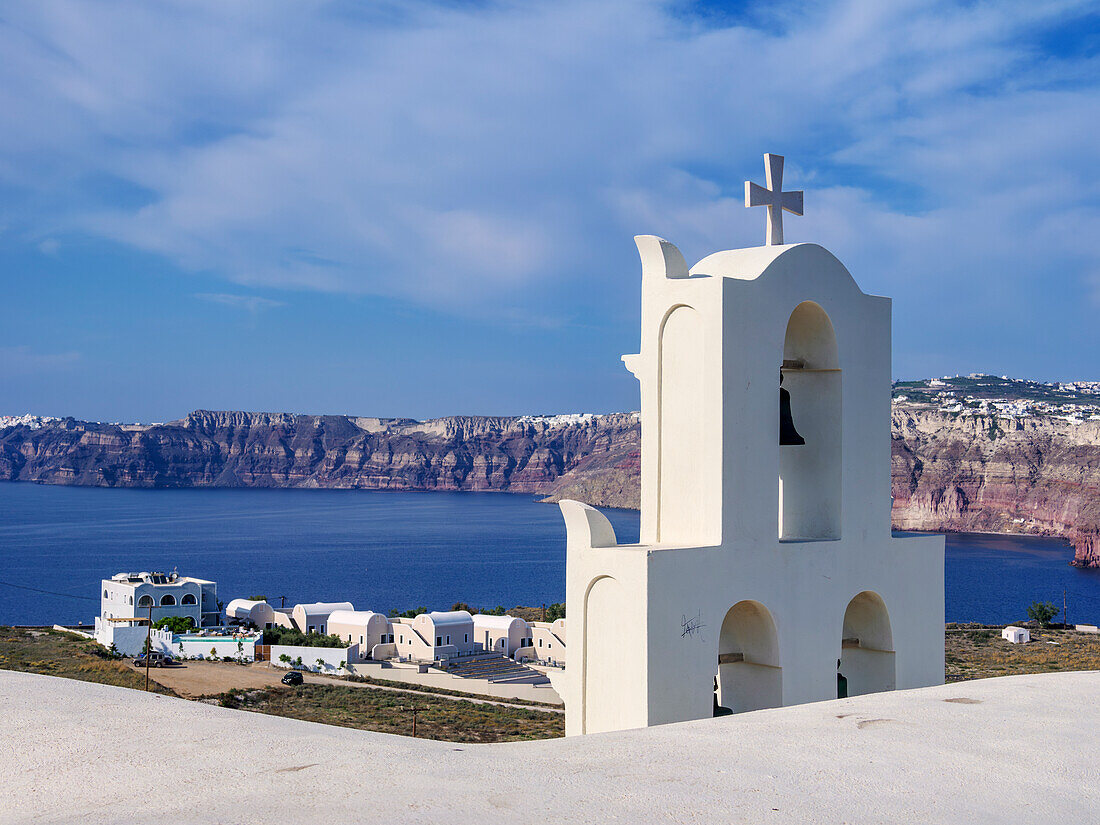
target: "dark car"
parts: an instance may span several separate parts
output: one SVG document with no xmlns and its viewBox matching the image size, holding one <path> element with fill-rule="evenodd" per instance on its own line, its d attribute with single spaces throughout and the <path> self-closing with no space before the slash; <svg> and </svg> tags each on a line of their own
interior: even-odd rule
<svg viewBox="0 0 1100 825">
<path fill-rule="evenodd" d="M 170 665 L 174 662 L 171 657 L 159 652 L 153 652 L 140 655 L 134 659 L 134 665 L 143 668 L 147 666 L 147 661 L 149 667 L 165 667 Z"/>
<path fill-rule="evenodd" d="M 289 671 L 281 680 L 283 684 L 293 686 L 302 685 L 304 681 L 303 674 L 298 671 Z"/>
</svg>

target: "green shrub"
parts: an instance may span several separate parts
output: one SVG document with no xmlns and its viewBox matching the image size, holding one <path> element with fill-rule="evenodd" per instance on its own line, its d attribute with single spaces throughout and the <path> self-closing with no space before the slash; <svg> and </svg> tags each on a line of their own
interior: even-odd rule
<svg viewBox="0 0 1100 825">
<path fill-rule="evenodd" d="M 337 635 L 323 635 L 315 633 L 303 633 L 295 628 L 274 627 L 263 631 L 264 644 L 271 645 L 298 646 L 333 648 L 344 648 L 348 646 L 348 642 L 341 640 Z"/>
<path fill-rule="evenodd" d="M 1048 627 L 1051 621 L 1060 611 L 1052 602 L 1033 602 L 1027 609 L 1028 618 L 1035 621 L 1042 627 Z"/>
<path fill-rule="evenodd" d="M 195 625 L 192 617 L 176 616 L 166 616 L 153 623 L 153 629 L 166 629 L 175 634 L 182 634 L 194 629 Z"/>
</svg>

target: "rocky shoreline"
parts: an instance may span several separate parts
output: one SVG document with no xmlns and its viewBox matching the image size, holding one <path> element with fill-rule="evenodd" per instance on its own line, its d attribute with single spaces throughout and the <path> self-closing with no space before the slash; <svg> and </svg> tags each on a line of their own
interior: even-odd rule
<svg viewBox="0 0 1100 825">
<path fill-rule="evenodd" d="M 20 425 L 0 429 L 0 480 L 116 487 L 283 487 L 400 490 L 490 490 L 541 495 L 549 499 L 575 498 L 597 506 L 638 508 L 639 419 L 637 414 L 494 417 L 449 417 L 430 421 L 294 414 L 197 411 L 178 421 L 154 425 L 117 425 L 61 419 L 36 427 Z M 1100 421 L 1072 422 L 1052 416 L 1034 416 L 1010 421 L 994 416 L 954 414 L 931 406 L 894 401 L 892 416 L 893 521 L 897 529 L 949 532 L 1021 533 L 1064 537 L 1075 545 L 1074 565 L 1100 568 Z"/>
</svg>

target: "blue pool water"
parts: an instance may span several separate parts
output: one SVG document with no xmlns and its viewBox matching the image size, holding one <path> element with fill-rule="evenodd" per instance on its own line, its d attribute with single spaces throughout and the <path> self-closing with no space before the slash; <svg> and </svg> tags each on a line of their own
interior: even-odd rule
<svg viewBox="0 0 1100 825">
<path fill-rule="evenodd" d="M 221 599 L 264 594 L 273 602 L 349 600 L 362 609 L 447 608 L 457 600 L 478 606 L 540 605 L 564 600 L 565 532 L 559 509 L 528 496 L 486 493 L 400 493 L 365 491 L 239 490 L 149 490 L 78 488 L 0 483 L 0 624 L 91 623 L 98 609 L 99 580 L 120 571 L 169 570 L 216 580 Z M 1068 566 L 1073 550 L 1058 540 L 1003 536 L 953 535 L 947 536 L 946 609 L 948 621 L 1008 622 L 1022 619 L 1033 600 L 1061 601 L 1066 590 L 1071 622 L 1100 622 L 1100 571 L 1082 571 Z M 605 509 L 622 543 L 638 541 L 638 513 Z"/>
</svg>

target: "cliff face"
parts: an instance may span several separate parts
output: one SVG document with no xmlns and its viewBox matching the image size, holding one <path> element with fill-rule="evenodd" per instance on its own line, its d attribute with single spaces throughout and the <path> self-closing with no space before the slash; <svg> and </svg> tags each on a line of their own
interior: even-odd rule
<svg viewBox="0 0 1100 825">
<path fill-rule="evenodd" d="M 0 479 L 57 484 L 151 487 L 245 486 L 436 490 L 503 490 L 533 493 L 548 492 L 562 475 L 579 467 L 600 468 L 620 441 L 637 444 L 637 418 L 632 414 L 514 418 L 455 417 L 426 421 L 255 413 L 197 411 L 180 421 L 159 425 L 133 427 L 66 420 L 37 429 L 15 427 L 0 431 Z M 637 475 L 636 455 L 633 466 L 623 466 L 624 477 Z"/>
<path fill-rule="evenodd" d="M 0 430 L 0 479 L 57 484 L 154 487 L 240 486 L 419 490 L 495 490 L 579 499 L 599 506 L 638 507 L 639 427 L 637 415 L 521 417 L 451 417 L 429 421 L 258 413 L 196 411 L 180 422 L 136 427 L 63 420 L 35 429 L 23 425 Z M 1075 424 L 1051 416 L 1024 417 L 1009 425 L 1003 418 L 955 415 L 919 405 L 894 403 L 892 460 L 895 527 L 918 530 L 1016 532 L 1066 536 L 1076 544 L 1075 564 L 1100 567 L 1100 421 Z"/>
<path fill-rule="evenodd" d="M 1100 421 L 1072 423 L 1056 417 L 1027 417 L 1011 422 L 991 416 L 964 416 L 895 404 L 893 410 L 892 465 L 895 525 L 901 529 L 1032 533 L 1068 537 L 1075 545 L 1074 564 L 1089 567 L 1100 566 L 1100 545 L 1097 540 L 1100 523 Z"/>
</svg>

